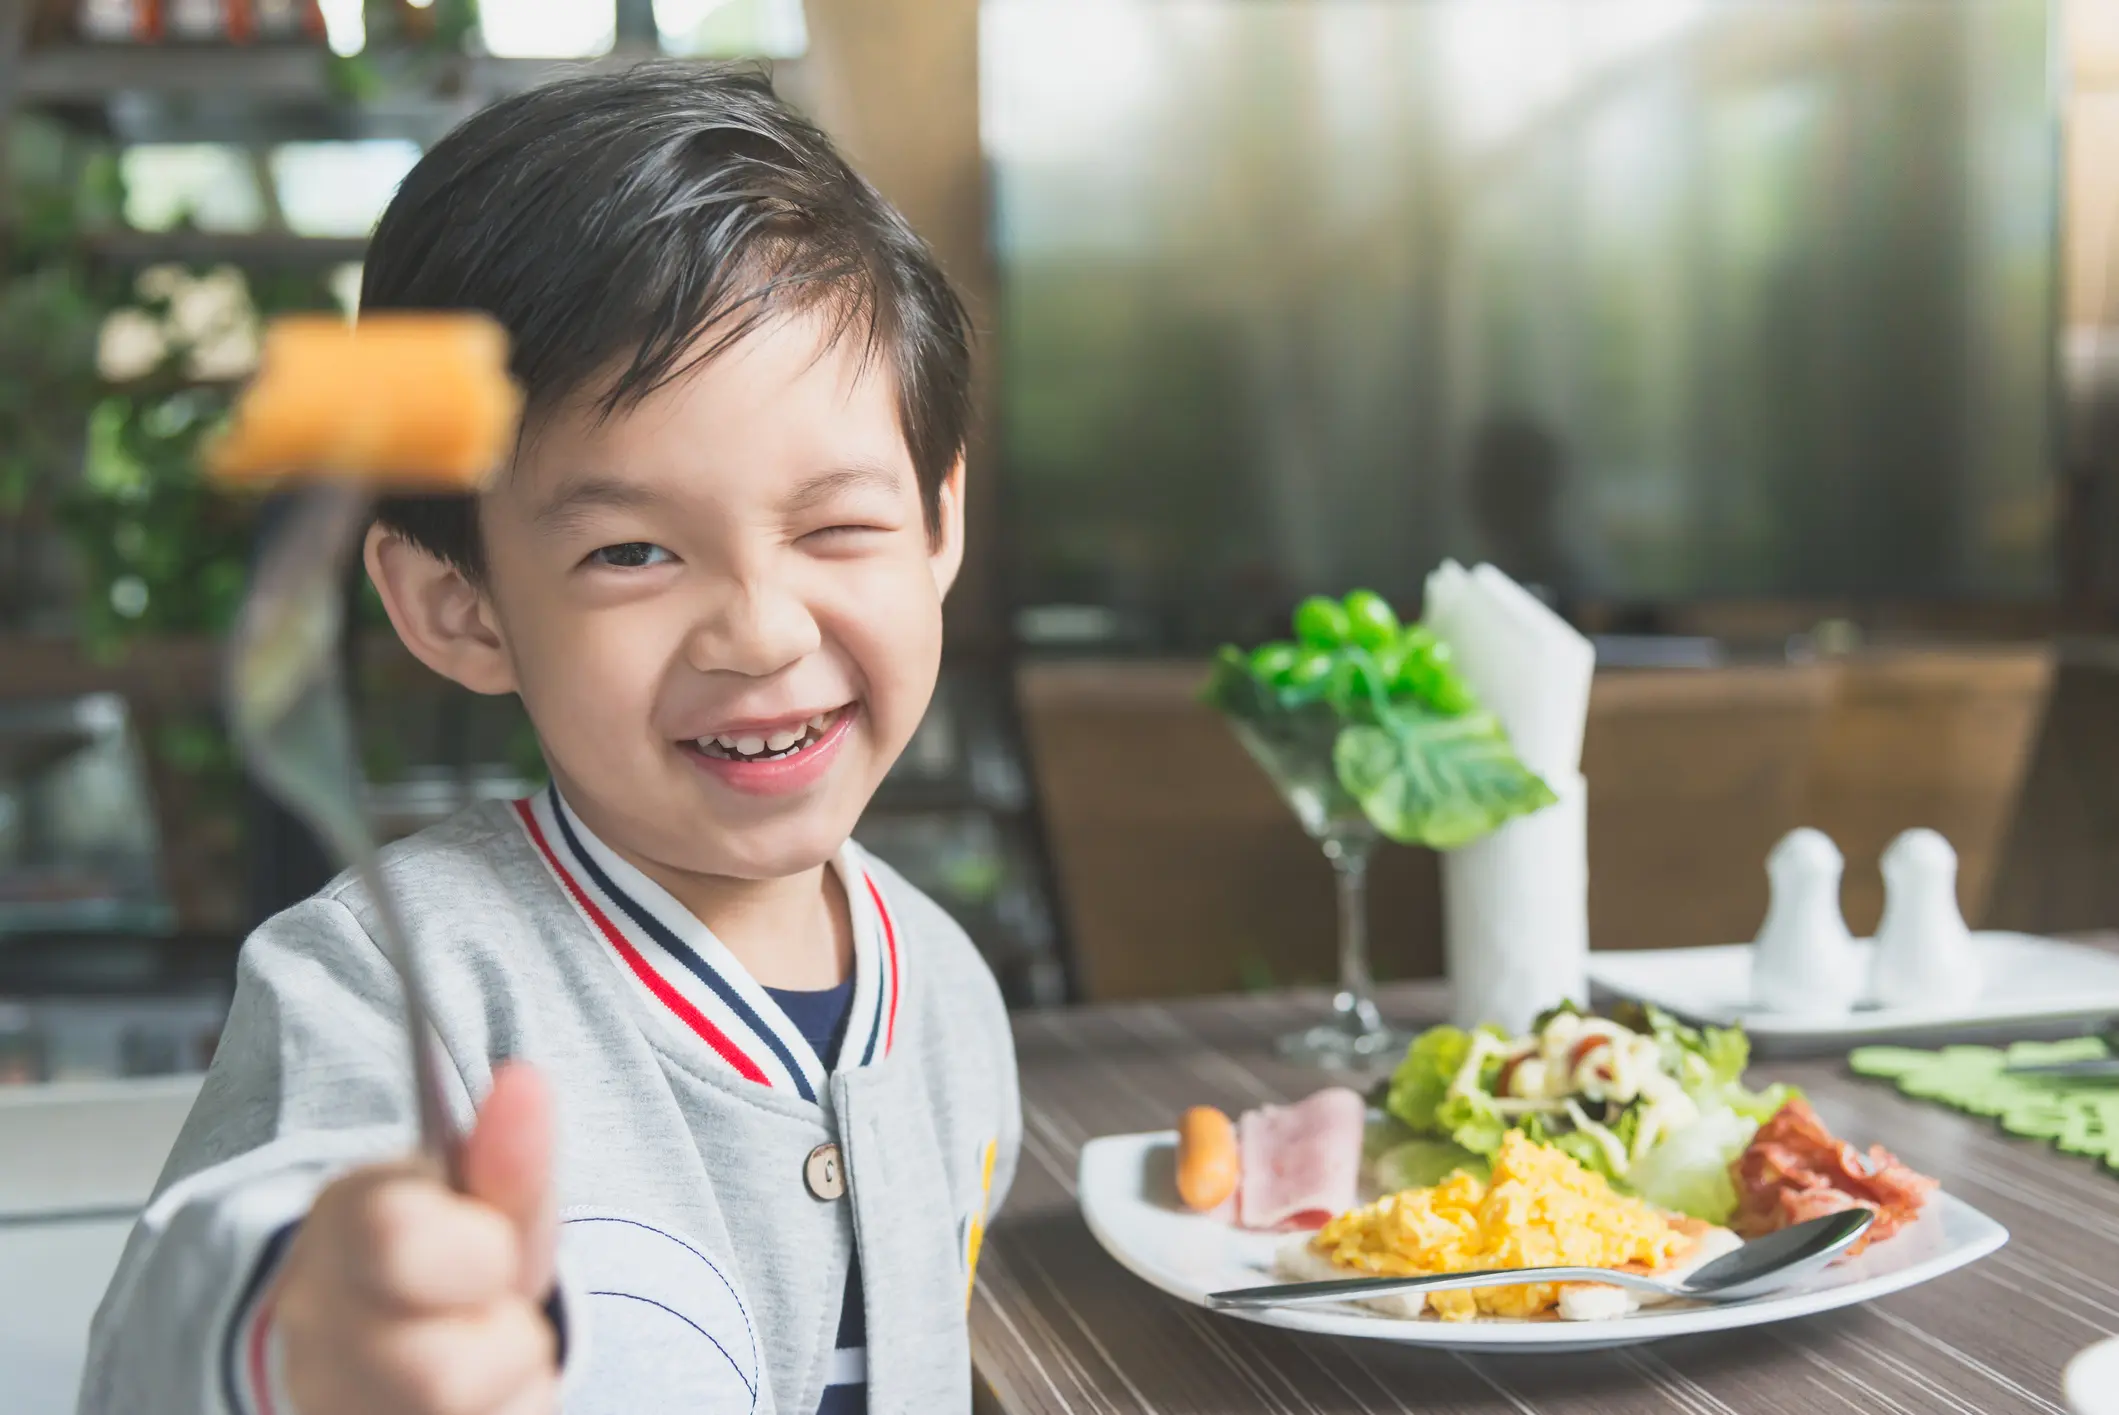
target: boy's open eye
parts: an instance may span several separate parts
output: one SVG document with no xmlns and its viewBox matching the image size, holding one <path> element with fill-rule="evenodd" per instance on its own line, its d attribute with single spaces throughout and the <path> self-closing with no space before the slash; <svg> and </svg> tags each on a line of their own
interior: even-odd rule
<svg viewBox="0 0 2119 1415">
<path fill-rule="evenodd" d="M 626 542 L 602 547 L 592 552 L 588 558 L 591 563 L 616 568 L 630 569 L 643 568 L 666 562 L 673 557 L 665 548 L 646 542 Z"/>
</svg>

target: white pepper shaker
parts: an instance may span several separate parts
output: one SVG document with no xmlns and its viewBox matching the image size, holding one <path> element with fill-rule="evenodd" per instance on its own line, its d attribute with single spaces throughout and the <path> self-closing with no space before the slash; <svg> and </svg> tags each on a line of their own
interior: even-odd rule
<svg viewBox="0 0 2119 1415">
<path fill-rule="evenodd" d="M 1919 828 L 1903 832 L 1885 851 L 1880 862 L 1887 892 L 1884 913 L 1878 930 L 1870 990 L 1879 1005 L 1887 1007 L 1948 1007 L 1968 1002 L 1978 994 L 1982 980 L 1969 929 L 1961 913 L 1957 895 L 1957 854 L 1947 840 L 1934 830 Z"/>
<path fill-rule="evenodd" d="M 1751 986 L 1754 1007 L 1779 1014 L 1832 1015 L 1852 1010 L 1864 982 L 1860 956 L 1846 926 L 1839 901 L 1844 857 L 1829 837 L 1813 828 L 1799 828 L 1783 838 L 1767 859 L 1771 895 L 1768 913 L 1753 947 Z"/>
</svg>

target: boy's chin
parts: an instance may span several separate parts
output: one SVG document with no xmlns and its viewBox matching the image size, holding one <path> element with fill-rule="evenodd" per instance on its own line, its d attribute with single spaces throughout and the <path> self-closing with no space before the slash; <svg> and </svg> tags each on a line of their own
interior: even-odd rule
<svg viewBox="0 0 2119 1415">
<path fill-rule="evenodd" d="M 726 878 L 760 881 L 785 878 L 808 872 L 835 859 L 850 834 L 850 826 L 836 829 L 825 826 L 807 829 L 774 828 L 730 829 L 727 837 L 715 843 L 715 848 L 700 853 L 697 871 Z"/>
</svg>

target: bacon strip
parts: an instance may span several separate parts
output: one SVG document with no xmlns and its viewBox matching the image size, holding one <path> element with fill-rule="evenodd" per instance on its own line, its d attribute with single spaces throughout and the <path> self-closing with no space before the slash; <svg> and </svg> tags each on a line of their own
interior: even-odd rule
<svg viewBox="0 0 2119 1415">
<path fill-rule="evenodd" d="M 1830 1213 L 1858 1207 L 1874 1210 L 1878 1218 L 1848 1255 L 1893 1234 L 1916 1218 L 1938 1182 L 1908 1168 L 1880 1146 L 1872 1146 L 1865 1156 L 1831 1134 L 1804 1100 L 1792 1099 L 1758 1133 L 1730 1170 L 1740 1201 L 1732 1225 L 1742 1236 L 1753 1238 Z"/>
</svg>

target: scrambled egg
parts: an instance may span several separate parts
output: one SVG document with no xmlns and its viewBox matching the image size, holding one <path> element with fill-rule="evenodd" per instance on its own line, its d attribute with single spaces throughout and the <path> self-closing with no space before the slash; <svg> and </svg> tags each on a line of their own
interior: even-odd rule
<svg viewBox="0 0 2119 1415">
<path fill-rule="evenodd" d="M 1489 1185 L 1461 1171 L 1433 1188 L 1403 1191 L 1333 1218 L 1312 1241 L 1313 1248 L 1342 1268 L 1366 1274 L 1394 1276 L 1564 1264 L 1658 1270 L 1691 1246 L 1691 1241 L 1650 1205 L 1615 1193 L 1601 1176 L 1588 1171 L 1564 1153 L 1511 1132 L 1496 1159 Z M 1443 1320 L 1466 1321 L 1480 1314 L 1530 1318 L 1558 1305 L 1560 1287 L 1551 1284 L 1429 1293 L 1430 1308 Z"/>
</svg>

